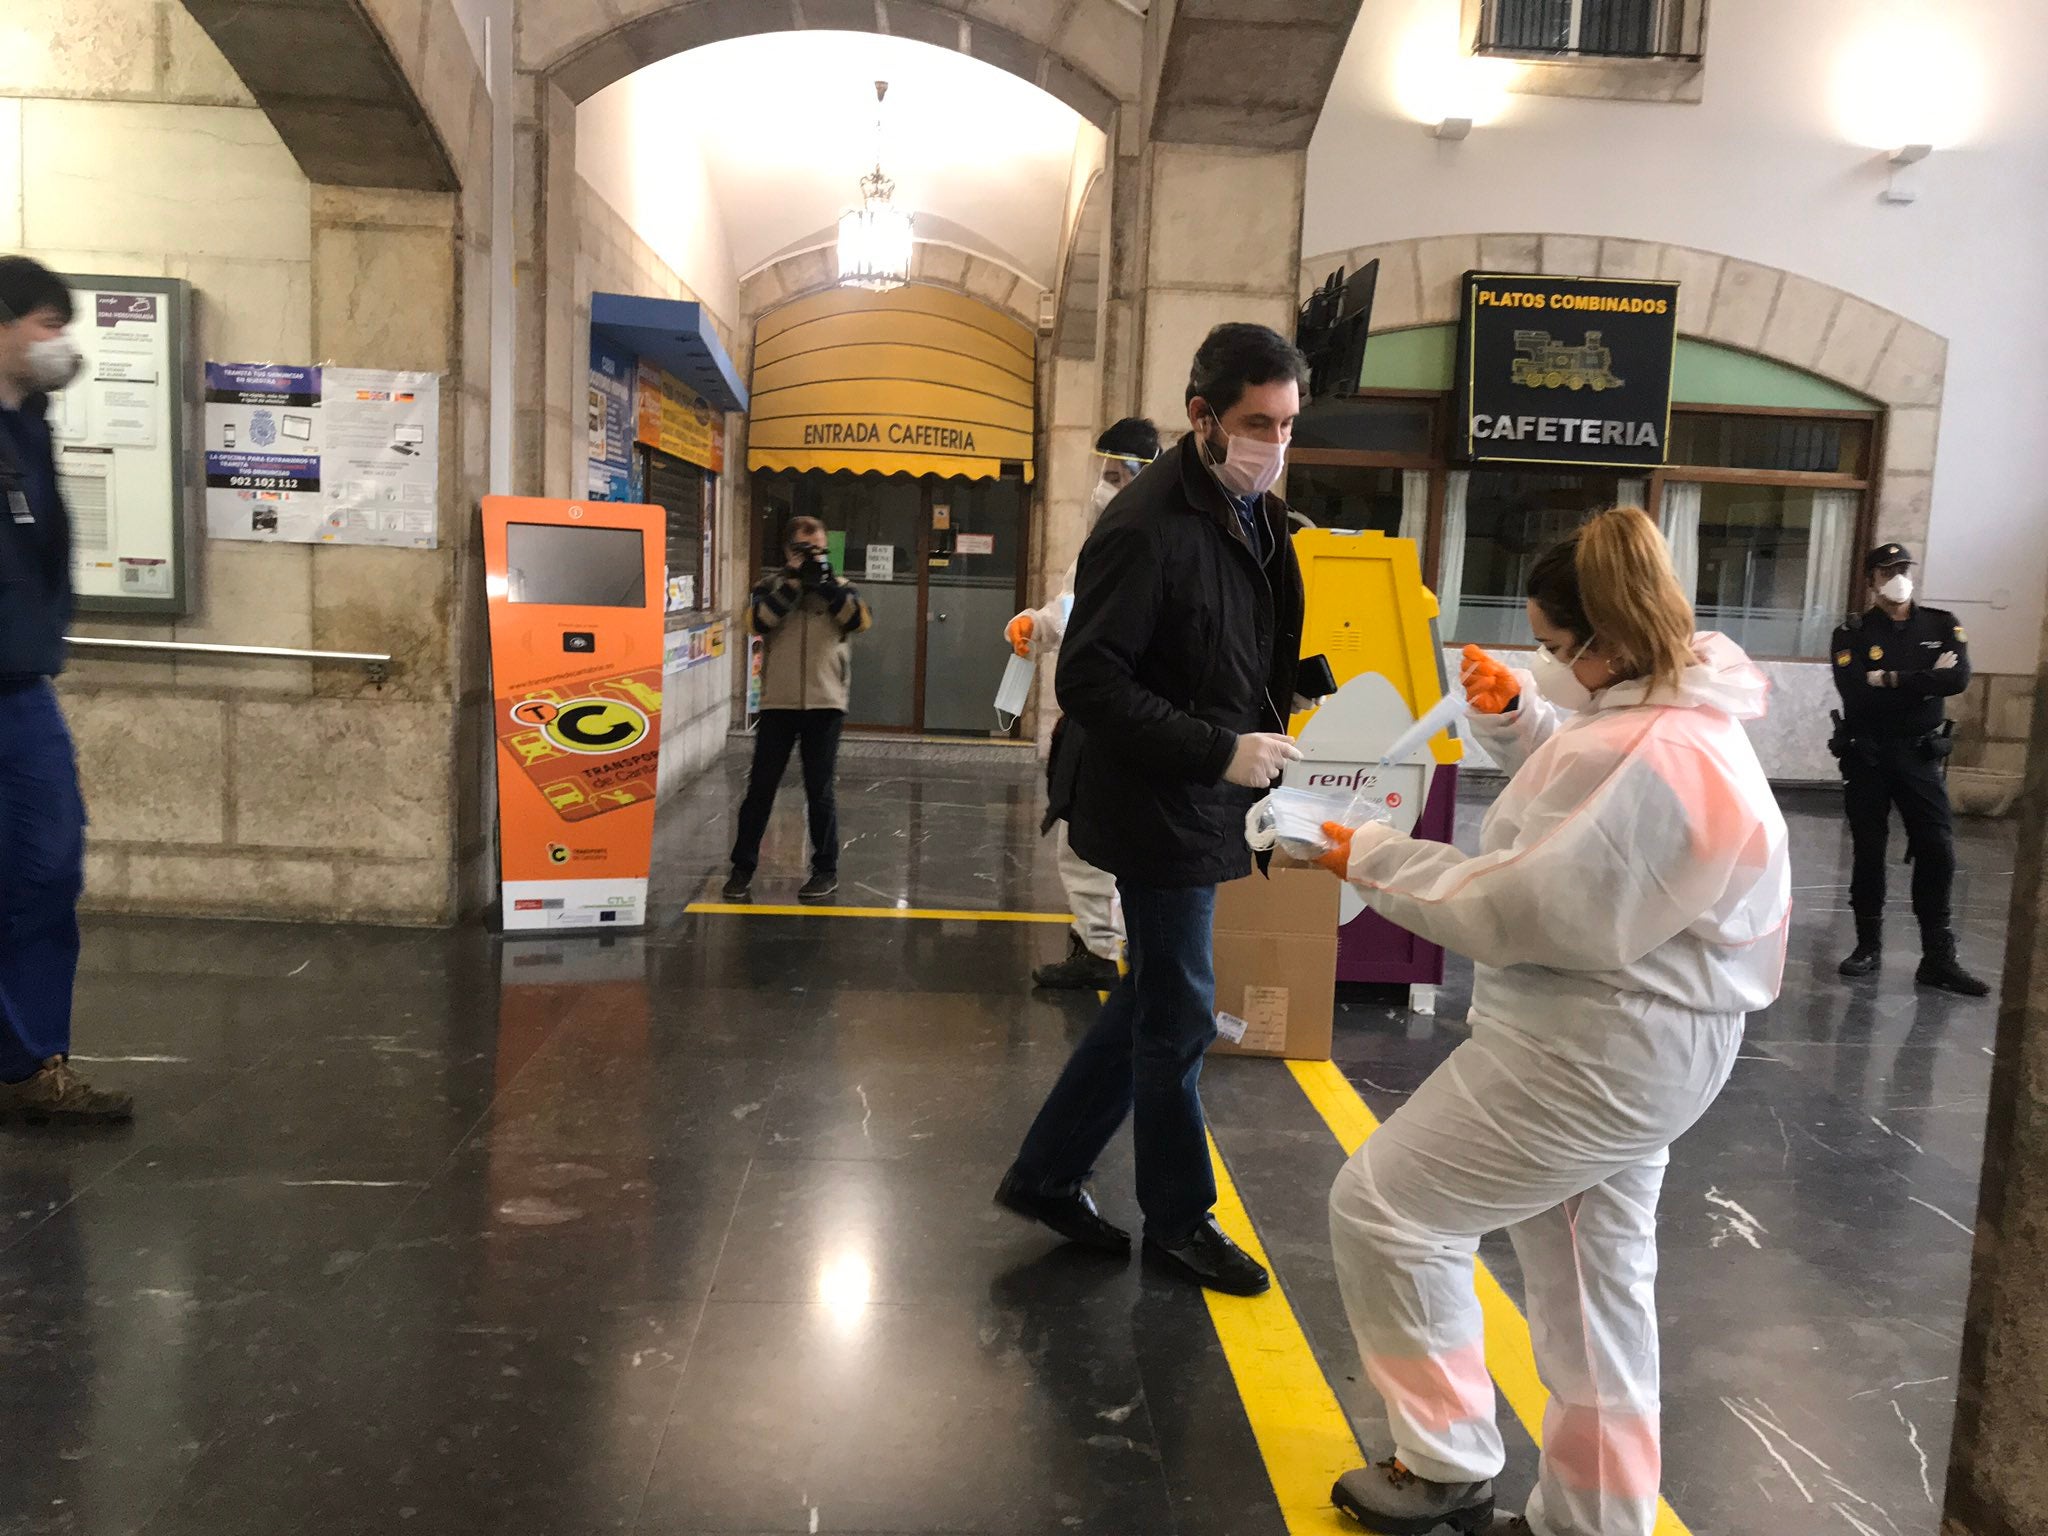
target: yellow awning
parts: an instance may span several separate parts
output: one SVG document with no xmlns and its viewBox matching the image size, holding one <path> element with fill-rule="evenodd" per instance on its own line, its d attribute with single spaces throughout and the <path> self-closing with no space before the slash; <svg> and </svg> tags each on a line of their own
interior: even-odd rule
<svg viewBox="0 0 2048 1536">
<path fill-rule="evenodd" d="M 796 300 L 763 316 L 757 324 L 750 390 L 749 465 L 752 469 L 927 475 L 991 478 L 1018 464 L 1028 480 L 1034 473 L 1035 337 L 1025 326 L 987 305 L 944 289 L 912 284 L 883 293 L 841 288 Z"/>
</svg>

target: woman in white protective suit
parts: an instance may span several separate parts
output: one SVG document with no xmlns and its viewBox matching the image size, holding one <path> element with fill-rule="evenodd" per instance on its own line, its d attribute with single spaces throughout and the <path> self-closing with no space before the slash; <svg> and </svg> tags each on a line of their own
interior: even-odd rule
<svg viewBox="0 0 2048 1536">
<path fill-rule="evenodd" d="M 1057 832 L 1058 869 L 1074 918 L 1066 957 L 1035 969 L 1032 981 L 1040 987 L 1097 991 L 1115 987 L 1119 978 L 1117 965 L 1121 934 L 1116 918 L 1114 877 L 1086 863 L 1071 851 L 1064 821 Z M 1159 431 L 1148 418 L 1124 418 L 1099 435 L 1094 450 L 1101 471 L 1091 494 L 1090 529 L 1117 494 L 1160 454 Z M 1058 651 L 1073 596 L 1078 554 L 1046 606 L 1016 614 L 1004 634 L 1018 656 L 1051 656 Z"/>
<path fill-rule="evenodd" d="M 1641 509 L 1601 512 L 1535 563 L 1528 585 L 1534 673 L 1514 672 L 1470 647 L 1464 672 L 1476 735 L 1513 778 L 1486 816 L 1477 855 L 1373 826 L 1327 829 L 1336 846 L 1326 858 L 1383 917 L 1476 961 L 1470 1035 L 1343 1168 L 1329 1200 L 1336 1268 L 1354 1337 L 1394 1433 L 1394 1457 L 1339 1481 L 1335 1503 L 1374 1533 L 1531 1531 L 1537 1536 L 1649 1536 L 1657 1517 L 1660 1476 L 1655 1210 L 1671 1143 L 1698 1120 L 1730 1076 L 1747 1015 L 1779 993 L 1790 904 L 1786 827 L 1741 722 L 1764 713 L 1767 680 L 1736 645 L 1717 633 L 1697 634 L 1660 533 Z M 1549 1394 L 1539 1483 L 1524 1519 L 1495 1515 L 1492 1480 L 1504 1464 L 1472 1267 L 1481 1234 L 1507 1228 L 1524 1274 L 1536 1360 Z"/>
</svg>

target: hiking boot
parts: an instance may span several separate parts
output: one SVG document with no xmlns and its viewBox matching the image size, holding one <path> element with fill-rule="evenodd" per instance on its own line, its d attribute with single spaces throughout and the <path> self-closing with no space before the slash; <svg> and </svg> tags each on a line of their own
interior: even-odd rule
<svg viewBox="0 0 2048 1536">
<path fill-rule="evenodd" d="M 133 1119 L 132 1095 L 93 1088 L 71 1068 L 66 1057 L 54 1056 L 47 1059 L 38 1073 L 20 1084 L 0 1084 L 0 1124 L 15 1118 L 31 1124 L 88 1125 L 124 1123 Z"/>
<path fill-rule="evenodd" d="M 1073 1244 L 1127 1259 L 1130 1251 L 1130 1236 L 1101 1216 L 1089 1194 L 1082 1188 L 1063 1195 L 1048 1195 L 1030 1188 L 1013 1168 L 1005 1174 L 993 1199 L 1004 1210 L 1042 1224 Z"/>
<path fill-rule="evenodd" d="M 725 883 L 722 890 L 722 899 L 727 902 L 734 903 L 750 900 L 752 876 L 752 871 L 734 870 Z"/>
<path fill-rule="evenodd" d="M 1493 1486 L 1491 1480 L 1455 1483 L 1435 1483 L 1410 1472 L 1398 1459 L 1391 1458 L 1372 1467 L 1349 1472 L 1339 1479 L 1331 1494 L 1335 1507 L 1378 1536 L 1428 1536 L 1444 1528 L 1464 1536 L 1492 1536 L 1495 1531 Z"/>
<path fill-rule="evenodd" d="M 1266 1269 L 1225 1235 L 1212 1215 L 1208 1217 L 1184 1240 L 1170 1246 L 1148 1235 L 1144 1239 L 1144 1256 L 1152 1267 L 1169 1275 L 1221 1293 L 1249 1297 L 1264 1293 L 1272 1283 Z"/>
<path fill-rule="evenodd" d="M 798 893 L 800 901 L 809 902 L 821 901 L 833 895 L 838 888 L 837 874 L 816 873 L 801 887 Z"/>
<path fill-rule="evenodd" d="M 1880 969 L 1882 958 L 1882 923 L 1860 919 L 1857 920 L 1857 944 L 1855 950 L 1837 966 L 1839 975 L 1850 978 L 1863 978 L 1875 973 Z"/>
<path fill-rule="evenodd" d="M 1098 956 L 1088 950 L 1079 935 L 1070 929 L 1068 953 L 1063 960 L 1038 967 L 1032 974 L 1033 984 L 1041 988 L 1103 991 L 1114 988 L 1120 980 L 1116 961 Z"/>
<path fill-rule="evenodd" d="M 1916 973 L 1916 981 L 1919 985 L 1969 998 L 1982 998 L 1990 994 L 1989 984 L 1965 970 L 1959 963 L 1955 941 L 1952 934 L 1942 932 L 1928 936 L 1923 947 L 1923 958 Z"/>
</svg>

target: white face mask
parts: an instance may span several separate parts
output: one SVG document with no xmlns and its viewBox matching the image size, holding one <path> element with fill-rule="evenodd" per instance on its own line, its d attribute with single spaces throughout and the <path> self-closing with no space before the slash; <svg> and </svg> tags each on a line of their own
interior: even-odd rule
<svg viewBox="0 0 2048 1536">
<path fill-rule="evenodd" d="M 1106 480 L 1098 480 L 1091 497 L 1093 515 L 1099 517 L 1108 507 L 1118 493 L 1120 488 L 1111 484 Z"/>
<path fill-rule="evenodd" d="M 1563 709 L 1576 712 L 1585 710 L 1592 703 L 1593 693 L 1573 672 L 1572 667 L 1586 649 L 1582 646 L 1571 661 L 1556 656 L 1540 645 L 1533 656 L 1532 671 L 1538 691 L 1549 701 Z"/>
<path fill-rule="evenodd" d="M 1202 442 L 1204 457 L 1212 473 L 1226 491 L 1240 498 L 1264 494 L 1277 482 L 1285 468 L 1286 444 L 1225 434 L 1226 456 L 1222 461 L 1216 461 L 1205 437 Z M 1221 429 L 1220 419 L 1212 415 L 1211 420 Z"/>
<path fill-rule="evenodd" d="M 63 389 L 75 379 L 82 366 L 82 355 L 67 334 L 32 342 L 27 349 L 26 359 L 32 386 L 40 392 L 52 393 Z"/>
<path fill-rule="evenodd" d="M 1911 577 L 1903 573 L 1892 575 L 1878 590 L 1880 596 L 1893 604 L 1902 604 L 1910 602 L 1914 589 Z"/>
</svg>

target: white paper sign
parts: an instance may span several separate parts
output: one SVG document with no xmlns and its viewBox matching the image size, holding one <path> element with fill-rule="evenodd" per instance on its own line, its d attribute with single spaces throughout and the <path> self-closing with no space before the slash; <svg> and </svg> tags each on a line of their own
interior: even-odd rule
<svg viewBox="0 0 2048 1536">
<path fill-rule="evenodd" d="M 282 542 L 312 542 L 434 549 L 438 541 L 438 376 L 383 370 L 208 364 L 205 429 L 208 531 L 213 537 Z"/>
<path fill-rule="evenodd" d="M 91 385 L 93 398 L 89 409 L 94 444 L 107 447 L 154 447 L 157 440 L 157 406 L 155 385 L 145 383 L 99 383 Z"/>
<path fill-rule="evenodd" d="M 894 580 L 896 547 L 892 545 L 872 543 L 866 546 L 865 577 L 868 581 L 888 582 Z"/>
<path fill-rule="evenodd" d="M 962 533 L 957 537 L 956 552 L 962 556 L 992 556 L 995 551 L 995 537 L 991 534 L 972 534 Z"/>
</svg>

